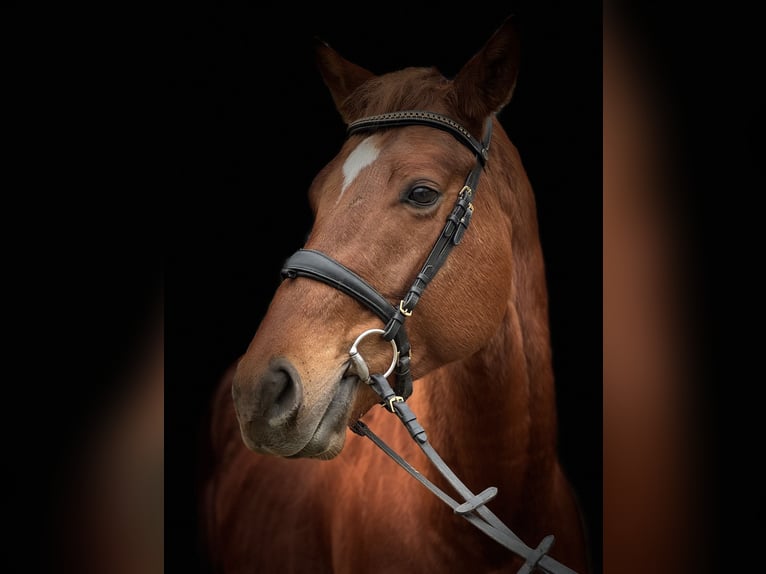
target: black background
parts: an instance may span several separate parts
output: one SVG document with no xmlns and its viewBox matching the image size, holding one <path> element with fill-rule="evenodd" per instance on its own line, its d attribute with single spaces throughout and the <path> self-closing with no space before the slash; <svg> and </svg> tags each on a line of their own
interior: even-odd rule
<svg viewBox="0 0 766 574">
<path fill-rule="evenodd" d="M 202 450 L 209 397 L 224 369 L 246 349 L 277 285 L 280 265 L 303 241 L 311 223 L 305 194 L 315 173 L 339 150 L 345 130 L 314 64 L 313 39 L 318 36 L 350 60 L 378 74 L 410 66 L 435 66 L 449 78 L 478 50 L 505 18 L 513 13 L 522 41 L 522 66 L 513 100 L 499 117 L 521 155 L 537 196 L 541 238 L 547 264 L 553 351 L 559 407 L 561 458 L 583 504 L 598 572 L 601 555 L 601 343 L 601 6 L 538 1 L 468 6 L 385 4 L 378 7 L 235 3 L 184 8 L 171 17 L 166 75 L 170 98 L 160 116 L 171 128 L 163 162 L 170 170 L 168 183 L 177 199 L 168 204 L 165 271 L 166 343 L 166 565 L 169 571 L 206 572 L 206 565 L 197 537 L 196 486 L 205 469 Z"/>
<path fill-rule="evenodd" d="M 277 284 L 278 266 L 302 241 L 309 224 L 305 195 L 310 179 L 339 148 L 344 130 L 312 62 L 311 39 L 317 34 L 350 59 L 378 73 L 410 65 L 436 65 L 448 76 L 476 51 L 509 12 L 516 15 L 523 42 L 523 64 L 514 100 L 499 117 L 521 153 L 538 198 L 541 234 L 548 269 L 555 368 L 559 393 L 562 457 L 584 503 L 597 563 L 601 544 L 601 4 L 527 0 L 507 3 L 299 5 L 291 3 L 172 3 L 161 6 L 13 5 L 8 16 L 5 166 L 3 229 L 4 350 L 3 427 L 7 558 L 24 561 L 19 569 L 32 572 L 36 561 L 50 559 L 48 541 L 60 532 L 45 521 L 56 501 L 67 496 L 61 480 L 72 471 L 84 439 L 98 434 L 99 422 L 124 385 L 119 376 L 135 358 L 164 303 L 166 362 L 166 563 L 168 572 L 206 572 L 198 541 L 195 491 L 208 398 L 222 371 L 247 346 Z M 664 2 L 661 11 L 646 3 L 614 2 L 655 75 L 649 83 L 667 98 L 679 154 L 672 159 L 681 176 L 677 214 L 689 241 L 689 337 L 698 353 L 692 385 L 703 414 L 690 439 L 708 456 L 695 479 L 713 482 L 709 497 L 699 502 L 699 517 L 715 536 L 700 550 L 713 572 L 752 568 L 763 533 L 764 497 L 761 452 L 763 325 L 762 235 L 763 155 L 762 19 L 743 1 L 710 10 Z M 65 515 L 66 530 L 78 527 Z"/>
</svg>

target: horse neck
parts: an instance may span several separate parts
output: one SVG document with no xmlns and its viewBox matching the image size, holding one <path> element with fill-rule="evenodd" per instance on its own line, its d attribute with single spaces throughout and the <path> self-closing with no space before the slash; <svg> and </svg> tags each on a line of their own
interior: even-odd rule
<svg viewBox="0 0 766 574">
<path fill-rule="evenodd" d="M 554 384 L 549 337 L 547 295 L 543 258 L 538 236 L 531 189 L 527 188 L 526 197 L 528 219 L 525 225 L 517 220 L 513 240 L 514 262 L 506 313 L 495 334 L 481 350 L 466 359 L 450 363 L 429 376 L 430 380 L 422 381 L 423 403 L 428 405 L 428 432 L 432 444 L 470 487 L 478 489 L 496 485 L 506 496 L 516 496 L 521 503 L 527 484 L 539 485 L 553 478 L 556 468 L 556 435 L 557 431 Z M 520 205 L 513 205 L 516 214 L 521 213 Z"/>
</svg>

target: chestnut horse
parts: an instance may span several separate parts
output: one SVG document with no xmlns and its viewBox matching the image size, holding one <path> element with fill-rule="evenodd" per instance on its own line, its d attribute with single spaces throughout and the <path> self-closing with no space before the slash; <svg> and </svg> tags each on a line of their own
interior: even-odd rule
<svg viewBox="0 0 766 574">
<path fill-rule="evenodd" d="M 210 553 L 217 571 L 228 573 L 353 573 L 516 572 L 525 560 L 476 528 L 406 472 L 368 439 L 349 431 L 361 420 L 404 459 L 446 493 L 451 485 L 435 472 L 421 446 L 391 413 L 414 412 L 430 443 L 466 485 L 477 491 L 496 486 L 498 495 L 484 505 L 532 549 L 551 533 L 556 539 L 547 556 L 582 574 L 590 569 L 585 535 L 578 503 L 558 460 L 554 381 L 549 336 L 547 292 L 533 192 L 519 156 L 495 115 L 510 102 L 517 77 L 520 44 L 509 18 L 451 80 L 432 68 L 408 68 L 378 76 L 347 60 L 326 44 L 317 44 L 318 69 L 350 134 L 338 153 L 316 176 L 308 193 L 315 220 L 304 248 L 285 264 L 284 277 L 248 349 L 222 380 L 214 398 L 212 424 L 215 470 L 205 489 L 204 517 Z M 365 370 L 378 382 L 397 390 L 386 403 Z M 441 240 L 443 256 L 428 257 Z M 352 360 L 352 345 L 363 359 Z"/>
</svg>

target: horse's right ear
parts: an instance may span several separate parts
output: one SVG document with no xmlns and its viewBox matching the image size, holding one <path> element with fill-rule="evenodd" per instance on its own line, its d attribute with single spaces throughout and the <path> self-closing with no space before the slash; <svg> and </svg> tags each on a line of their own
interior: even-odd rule
<svg viewBox="0 0 766 574">
<path fill-rule="evenodd" d="M 354 90 L 369 79 L 375 77 L 373 73 L 347 60 L 322 40 L 315 38 L 315 48 L 317 65 L 325 84 L 328 88 L 337 109 L 346 123 L 350 121 L 343 113 L 343 103 Z"/>
</svg>

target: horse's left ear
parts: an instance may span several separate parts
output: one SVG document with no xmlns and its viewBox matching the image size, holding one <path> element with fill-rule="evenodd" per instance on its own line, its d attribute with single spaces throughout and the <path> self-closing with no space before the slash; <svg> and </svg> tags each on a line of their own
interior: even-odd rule
<svg viewBox="0 0 766 574">
<path fill-rule="evenodd" d="M 472 120 L 482 120 L 492 113 L 498 113 L 511 99 L 516 83 L 520 59 L 520 44 L 518 35 L 511 17 L 508 17 L 478 52 L 465 64 L 454 78 L 453 83 L 458 104 L 462 113 Z"/>
<path fill-rule="evenodd" d="M 344 112 L 344 103 L 350 94 L 358 87 L 368 80 L 374 77 L 373 73 L 345 59 L 325 42 L 315 37 L 315 51 L 317 65 L 324 82 L 330 92 L 337 109 L 347 124 L 350 120 Z"/>
</svg>

